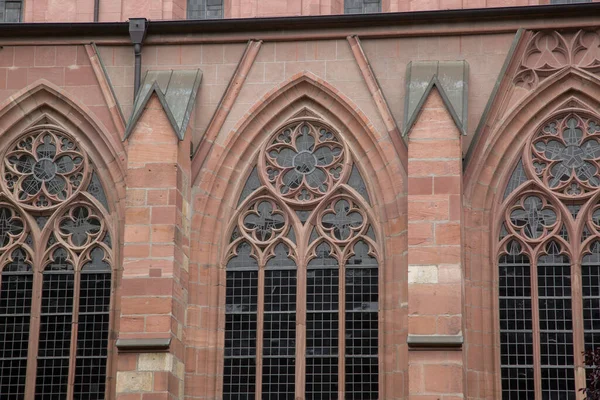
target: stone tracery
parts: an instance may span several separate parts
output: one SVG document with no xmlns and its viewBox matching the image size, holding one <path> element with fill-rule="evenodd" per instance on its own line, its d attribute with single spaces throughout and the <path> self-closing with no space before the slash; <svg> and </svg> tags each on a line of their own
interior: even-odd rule
<svg viewBox="0 0 600 400">
<path fill-rule="evenodd" d="M 528 40 L 520 66 L 514 79 L 515 85 L 531 90 L 538 86 L 540 82 L 566 67 L 572 66 L 587 71 L 597 73 L 600 69 L 600 34 L 597 30 L 583 29 L 572 33 L 567 33 L 555 31 L 540 31 L 533 34 Z"/>
<path fill-rule="evenodd" d="M 20 349 L 19 357 L 13 360 L 15 373 L 7 390 L 17 398 L 23 398 L 27 382 L 32 381 L 36 396 L 67 398 L 69 375 L 76 377 L 71 397 L 78 398 L 93 393 L 104 396 L 106 384 L 109 319 L 111 301 L 113 256 L 108 204 L 105 192 L 87 155 L 75 138 L 59 126 L 45 124 L 33 126 L 25 131 L 3 150 L 2 176 L 0 192 L 0 289 L 0 313 L 8 316 L 0 321 L 0 332 L 4 332 L 3 341 Z M 18 313 L 9 307 L 8 298 L 20 298 L 29 306 Z M 83 364 L 95 366 L 83 379 L 81 373 Z M 76 334 L 72 334 L 72 322 L 79 320 Z M 19 327 L 25 327 L 19 335 L 8 334 Z M 36 320 L 29 317 L 34 313 L 41 315 Z M 31 296 L 35 287 L 41 295 Z M 85 340 L 93 335 L 97 340 Z M 37 354 L 27 349 L 37 349 Z M 87 310 L 87 304 L 95 305 Z"/>
<path fill-rule="evenodd" d="M 42 209 L 58 205 L 68 199 L 80 190 L 84 177 L 89 181 L 89 169 L 86 156 L 79 148 L 74 140 L 53 126 L 47 125 L 32 129 L 25 133 L 24 137 L 11 146 L 4 159 L 4 185 L 17 201 L 27 208 Z"/>
<path fill-rule="evenodd" d="M 251 173 L 242 192 L 239 208 L 231 223 L 231 239 L 225 258 L 227 277 L 224 398 L 232 398 L 237 392 L 252 395 L 260 391 L 264 397 L 276 392 L 280 398 L 293 398 L 300 393 L 306 393 L 307 397 L 336 395 L 344 384 L 347 392 L 364 399 L 378 398 L 377 328 L 378 314 L 378 251 L 368 211 L 368 198 L 365 185 L 344 142 L 335 130 L 316 118 L 306 117 L 289 121 L 274 133 L 261 149 L 255 169 Z M 296 365 L 272 358 L 282 354 L 306 357 L 305 370 L 297 371 Z M 305 332 L 296 332 L 296 316 L 307 319 Z M 254 379 L 262 367 L 262 387 L 255 386 Z M 276 297 L 285 304 L 274 305 L 272 295 L 285 292 L 285 297 Z M 305 376 L 302 387 L 296 387 L 295 374 Z M 337 372 L 345 371 L 338 354 L 345 354 L 346 374 Z M 348 345 L 344 348 L 340 339 L 345 331 Z M 279 329 L 271 330 L 272 321 L 279 321 Z M 250 296 L 244 301 L 236 294 L 242 292 Z M 341 295 L 343 286 L 348 290 L 345 300 Z M 296 338 L 306 337 L 306 343 L 300 344 Z M 324 381 L 320 385 L 313 379 L 317 376 Z M 232 358 L 234 353 L 249 359 Z M 346 318 L 346 325 L 340 324 L 340 318 Z M 245 301 L 255 305 L 248 309 Z M 296 286 L 305 281 L 306 287 Z M 264 301 L 258 296 L 264 292 Z"/>
<path fill-rule="evenodd" d="M 583 305 L 573 298 L 581 295 L 575 282 L 583 278 L 583 286 L 588 286 L 600 267 L 600 263 L 593 261 L 600 233 L 599 175 L 600 145 L 597 134 L 598 118 L 582 111 L 563 111 L 550 118 L 535 131 L 527 141 L 520 160 L 510 177 L 504 197 L 498 248 L 499 268 L 500 353 L 502 361 L 503 396 L 545 397 L 555 395 L 573 399 L 577 387 L 584 387 L 585 377 L 584 369 L 573 368 L 584 363 L 579 349 L 588 348 L 600 342 L 597 331 L 591 325 L 592 312 L 597 295 L 583 295 Z M 573 323 L 576 314 L 583 315 L 585 330 Z"/>
<path fill-rule="evenodd" d="M 568 115 L 548 123 L 542 128 L 533 142 L 532 149 L 532 159 L 536 174 L 543 182 L 553 190 L 570 197 L 577 197 L 584 196 L 592 191 L 600 185 L 600 143 L 595 128 L 597 120 L 573 115 Z"/>
</svg>

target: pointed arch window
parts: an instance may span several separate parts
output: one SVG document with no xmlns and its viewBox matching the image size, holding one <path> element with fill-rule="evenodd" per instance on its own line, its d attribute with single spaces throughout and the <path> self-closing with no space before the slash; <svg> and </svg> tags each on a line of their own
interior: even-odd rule
<svg viewBox="0 0 600 400">
<path fill-rule="evenodd" d="M 255 166 L 248 176 L 229 228 L 231 235 L 224 263 L 226 274 L 226 309 L 223 399 L 313 399 L 336 398 L 344 391 L 347 399 L 377 399 L 379 387 L 378 361 L 379 343 L 379 251 L 367 188 L 347 146 L 334 129 L 318 119 L 305 117 L 291 120 L 275 132 L 262 147 Z"/>
<path fill-rule="evenodd" d="M 499 231 L 498 277 L 501 376 L 503 399 L 533 398 L 554 399 L 575 399 L 578 390 L 586 387 L 586 370 L 582 351 L 596 348 L 600 342 L 600 314 L 598 285 L 600 250 L 600 131 L 597 117 L 581 110 L 565 110 L 547 120 L 536 129 L 528 140 L 507 184 L 504 194 Z"/>
<path fill-rule="evenodd" d="M 86 153 L 72 136 L 59 127 L 51 125 L 38 125 L 26 131 L 3 151 L 2 175 L 0 198 L 0 340 L 4 344 L 0 354 L 0 386 L 5 399 L 104 399 L 106 390 L 112 284 L 112 244 L 108 202 L 94 166 Z"/>
</svg>

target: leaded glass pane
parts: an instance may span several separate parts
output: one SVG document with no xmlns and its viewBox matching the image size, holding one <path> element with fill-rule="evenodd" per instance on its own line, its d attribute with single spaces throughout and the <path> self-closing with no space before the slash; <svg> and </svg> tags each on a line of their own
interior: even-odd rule
<svg viewBox="0 0 600 400">
<path fill-rule="evenodd" d="M 101 203 L 107 211 L 109 210 L 108 201 L 105 192 L 101 183 L 95 171 L 92 174 L 90 182 L 88 186 L 87 191 Z"/>
<path fill-rule="evenodd" d="M 239 198 L 238 205 L 242 203 L 246 198 L 261 186 L 261 183 L 258 174 L 257 168 L 254 167 L 246 181 L 245 185 Z"/>
<path fill-rule="evenodd" d="M 59 248 L 55 253 L 55 262 L 43 273 L 42 305 L 38 357 L 36 389 L 36 399 L 57 398 L 63 398 L 67 395 L 68 369 L 70 352 L 74 286 L 74 276 L 71 265 L 63 258 Z"/>
<path fill-rule="evenodd" d="M 540 336 L 542 379 L 542 390 L 545 398 L 556 398 L 575 399 L 575 389 L 573 361 L 573 345 L 571 295 L 571 268 L 570 261 L 566 255 L 560 254 L 561 248 L 555 241 L 548 243 L 546 250 L 547 254 L 539 258 L 538 265 L 538 290 L 540 321 Z"/>
<path fill-rule="evenodd" d="M 359 14 L 370 13 L 376 13 L 381 12 L 381 0 L 344 0 L 344 14 L 351 14 L 355 13 Z"/>
<path fill-rule="evenodd" d="M 0 293 L 0 345 L 0 385 L 2 393 L 7 400 L 18 400 L 24 397 L 26 381 L 26 372 L 28 349 L 33 281 L 33 275 L 31 265 L 26 262 L 26 256 L 23 250 L 17 248 L 12 254 L 13 261 L 5 266 L 0 277 L 1 282 Z"/>
<path fill-rule="evenodd" d="M 517 241 L 512 241 L 508 246 L 510 253 L 500 257 L 499 264 L 499 301 L 501 356 L 503 399 L 521 399 L 532 398 L 534 389 L 533 374 L 533 342 L 530 265 L 528 257 L 521 253 L 521 248 Z"/>
<path fill-rule="evenodd" d="M 600 242 L 594 241 L 590 247 L 590 253 L 584 256 L 582 262 L 582 285 L 584 336 L 585 351 L 593 351 L 600 346 Z M 589 379 L 591 370 L 587 369 Z"/>
<path fill-rule="evenodd" d="M 79 319 L 77 343 L 76 370 L 74 393 L 76 398 L 84 400 L 104 400 L 106 381 L 106 371 L 109 330 L 109 320 L 111 285 L 110 265 L 104 259 L 105 253 L 99 246 L 90 251 L 91 260 L 83 266 L 80 281 Z"/>
<path fill-rule="evenodd" d="M 515 189 L 528 180 L 523 165 L 521 158 L 517 164 L 510 178 L 505 191 L 504 196 L 505 200 Z"/>
<path fill-rule="evenodd" d="M 346 356 L 345 363 L 345 370 L 346 384 L 345 382 L 346 399 L 351 400 L 375 400 L 379 398 L 378 365 L 378 361 L 377 357 L 350 357 Z"/>
<path fill-rule="evenodd" d="M 251 255 L 251 246 L 246 242 L 242 242 L 236 247 L 237 255 L 230 259 L 227 265 L 226 278 L 225 355 L 224 399 L 253 398 L 255 389 L 257 313 L 258 295 L 258 263 Z"/>
<path fill-rule="evenodd" d="M 314 400 L 329 399 L 336 399 L 338 395 L 338 357 L 308 357 L 306 361 L 306 399 Z"/>
<path fill-rule="evenodd" d="M 295 381 L 296 373 L 295 356 L 289 357 L 269 358 L 265 357 L 263 360 L 263 369 L 262 398 L 266 400 L 295 400 Z"/>
<path fill-rule="evenodd" d="M 22 18 L 23 0 L 0 0 L 0 22 L 13 23 L 21 22 Z"/>
<path fill-rule="evenodd" d="M 296 263 L 289 257 L 290 251 L 287 245 L 280 243 L 275 247 L 274 256 L 266 262 L 264 293 L 263 365 L 263 379 L 262 392 L 263 398 L 276 399 L 295 399 L 295 382 L 294 363 L 296 343 Z"/>
<path fill-rule="evenodd" d="M 354 164 L 352 168 L 351 174 L 348 180 L 348 185 L 354 189 L 370 204 L 370 199 L 368 193 L 366 185 L 359 171 Z"/>
<path fill-rule="evenodd" d="M 224 361 L 224 369 L 223 400 L 255 400 L 256 378 L 256 363 L 254 358 L 228 358 L 226 357 Z"/>
<path fill-rule="evenodd" d="M 223 18 L 223 0 L 187 0 L 187 19 L 218 19 Z"/>
</svg>

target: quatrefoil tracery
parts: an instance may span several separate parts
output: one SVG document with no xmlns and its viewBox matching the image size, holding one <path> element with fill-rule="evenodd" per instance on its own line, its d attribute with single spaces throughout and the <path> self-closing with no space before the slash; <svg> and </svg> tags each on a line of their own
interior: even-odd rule
<svg viewBox="0 0 600 400">
<path fill-rule="evenodd" d="M 522 196 L 512 207 L 507 210 L 507 220 L 512 231 L 530 241 L 537 241 L 543 239 L 543 237 L 554 230 L 558 225 L 559 219 L 555 209 L 543 196 L 532 194 Z"/>
<path fill-rule="evenodd" d="M 358 235 L 365 232 L 368 218 L 364 212 L 353 199 L 347 196 L 336 196 L 328 202 L 324 210 L 320 213 L 317 225 L 323 236 L 327 236 L 336 243 L 341 244 L 345 244 Z"/>
<path fill-rule="evenodd" d="M 283 235 L 289 224 L 287 215 L 281 208 L 274 199 L 267 196 L 261 196 L 256 199 L 247 207 L 245 212 L 241 213 L 238 221 L 238 225 L 246 237 L 259 245 L 263 247 Z"/>
<path fill-rule="evenodd" d="M 102 220 L 96 211 L 92 206 L 85 204 L 78 204 L 68 209 L 61 218 L 56 221 L 57 227 L 56 232 L 60 238 L 66 242 L 71 247 L 79 249 L 83 248 L 98 240 L 101 236 L 104 230 Z"/>
</svg>

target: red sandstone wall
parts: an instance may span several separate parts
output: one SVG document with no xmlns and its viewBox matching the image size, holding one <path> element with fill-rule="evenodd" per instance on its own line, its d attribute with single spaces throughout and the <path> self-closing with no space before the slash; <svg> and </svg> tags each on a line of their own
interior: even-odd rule
<svg viewBox="0 0 600 400">
<path fill-rule="evenodd" d="M 246 44 L 218 44 L 150 45 L 144 47 L 143 70 L 201 68 L 203 77 L 186 140 L 178 143 L 156 98 L 150 102 L 132 137 L 122 144 L 124 121 L 116 110 L 118 99 L 127 120 L 132 108 L 133 54 L 130 46 L 99 46 L 99 55 L 88 44 L 66 45 L 40 43 L 38 38 L 25 45 L 4 45 L 0 50 L 0 133 L 12 132 L 45 112 L 75 130 L 93 151 L 105 181 L 114 183 L 118 205 L 115 218 L 121 225 L 123 264 L 118 265 L 116 336 L 129 337 L 172 337 L 174 345 L 169 354 L 118 354 L 115 366 L 117 400 L 140 400 L 178 398 L 218 398 L 223 346 L 223 273 L 220 267 L 223 233 L 243 176 L 253 164 L 255 145 L 267 136 L 271 127 L 307 106 L 338 125 L 367 172 L 386 248 L 385 279 L 382 292 L 382 399 L 409 398 L 421 399 L 491 399 L 498 394 L 493 323 L 493 280 L 489 235 L 495 198 L 510 167 L 508 160 L 523 139 L 522 125 L 556 98 L 566 101 L 573 87 L 595 99 L 600 91 L 590 78 L 570 77 L 547 89 L 534 104 L 524 108 L 520 102 L 532 92 L 514 86 L 511 77 L 501 87 L 500 97 L 505 102 L 493 108 L 497 113 L 462 179 L 460 150 L 465 153 L 514 37 L 512 33 L 364 39 L 362 45 L 369 67 L 361 66 L 347 39 L 252 42 L 257 57 L 238 69 Z M 413 60 L 466 60 L 470 65 L 468 136 L 459 138 L 436 93 L 426 105 L 407 150 L 393 141 L 390 126 L 402 122 L 406 65 Z M 29 0 L 25 14 L 36 21 L 49 21 L 53 18 L 89 18 L 91 1 Z M 464 351 L 409 352 L 405 342 L 408 332 L 415 334 L 465 334 Z M 108 20 L 141 10 L 158 15 L 184 15 L 180 3 L 124 2 L 106 3 L 100 18 Z M 340 2 L 322 0 L 269 8 L 229 3 L 230 11 L 239 13 L 328 12 L 339 10 Z M 435 279 L 415 280 L 409 290 L 409 263 L 426 272 L 436 267 Z M 226 108 L 221 101 L 233 77 L 241 86 Z M 452 134 L 450 143 L 439 143 L 440 123 Z M 211 130 L 211 119 L 216 111 L 223 112 L 222 124 Z M 395 12 L 411 4 L 388 1 L 384 6 Z M 412 5 L 443 7 L 449 2 L 418 1 Z M 452 151 L 451 170 L 436 159 Z M 506 109 L 519 111 L 505 127 L 503 117 Z M 190 142 L 201 151 L 189 162 Z M 53 88 L 40 96 L 32 93 L 43 85 Z M 493 134 L 499 125 L 506 133 L 497 140 Z M 389 118 L 379 101 L 383 98 L 393 118 Z M 431 291 L 439 300 L 430 308 Z M 98 67 L 101 56 L 108 76 Z M 19 110 L 19 121 L 8 110 Z M 64 13 L 52 14 L 62 4 Z M 462 8 L 475 3 L 463 0 Z M 202 142 L 209 131 L 213 136 Z M 116 95 L 113 99 L 109 81 Z"/>
<path fill-rule="evenodd" d="M 224 12 L 225 18 L 247 18 L 343 14 L 343 0 L 224 0 Z M 104 22 L 111 21 L 124 21 L 133 17 L 143 17 L 153 20 L 186 19 L 186 0 L 100 0 L 99 20 Z M 94 0 L 25 0 L 24 22 L 88 22 L 93 21 L 93 10 Z M 382 12 L 398 12 L 455 9 L 522 6 L 549 4 L 549 0 L 382 0 Z"/>
</svg>

